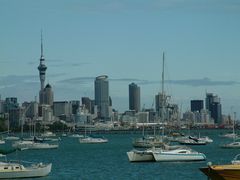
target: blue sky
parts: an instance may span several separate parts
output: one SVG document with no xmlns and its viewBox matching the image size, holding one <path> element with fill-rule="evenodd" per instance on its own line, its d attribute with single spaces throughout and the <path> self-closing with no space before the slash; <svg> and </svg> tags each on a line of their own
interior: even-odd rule
<svg viewBox="0 0 240 180">
<path fill-rule="evenodd" d="M 162 62 L 162 53 L 165 52 L 166 62 L 166 92 L 172 96 L 172 102 L 177 103 L 185 110 L 189 109 L 190 99 L 204 99 L 206 91 L 214 93 L 221 97 L 223 112 L 228 113 L 231 107 L 238 112 L 240 99 L 240 77 L 238 76 L 240 64 L 240 33 L 240 2 L 236 0 L 150 0 L 146 1 L 142 0 L 50 0 L 33 1 L 29 0 L 0 0 L 0 20 L 1 24 L 0 33 L 0 93 L 3 99 L 9 96 L 17 96 L 20 102 L 33 100 L 38 93 L 40 86 L 37 67 L 39 63 L 40 53 L 40 33 L 43 29 L 44 52 L 47 68 L 47 73 L 46 83 L 50 83 L 53 87 L 55 95 L 55 100 L 70 100 L 79 99 L 83 96 L 94 98 L 94 77 L 104 74 L 108 75 L 110 80 L 110 94 L 113 100 L 113 107 L 122 111 L 128 108 L 128 84 L 134 82 L 141 87 L 141 103 L 147 107 L 151 107 L 155 95 L 160 89 Z"/>
</svg>

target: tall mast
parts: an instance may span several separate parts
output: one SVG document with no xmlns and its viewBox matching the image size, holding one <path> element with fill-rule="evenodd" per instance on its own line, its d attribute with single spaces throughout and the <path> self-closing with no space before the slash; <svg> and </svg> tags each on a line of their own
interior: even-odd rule
<svg viewBox="0 0 240 180">
<path fill-rule="evenodd" d="M 164 119 L 165 119 L 164 115 L 165 107 L 164 108 L 165 104 L 165 100 L 164 87 L 164 62 L 165 64 L 164 60 L 165 61 L 164 57 L 165 59 L 164 55 L 164 51 L 163 54 L 163 58 L 162 73 L 162 90 L 161 97 L 162 95 L 161 103 L 161 107 L 162 105 L 161 110 L 161 116 L 163 125 L 162 126 L 162 139 L 164 135 Z"/>
<path fill-rule="evenodd" d="M 162 94 L 161 92 L 162 96 L 161 103 L 162 108 L 161 109 L 161 114 L 162 120 L 164 123 L 164 117 L 165 119 L 164 115 L 165 107 L 164 108 L 165 104 L 165 100 L 164 85 L 164 72 L 165 58 L 164 51 L 163 53 L 163 57 L 162 72 Z"/>
</svg>

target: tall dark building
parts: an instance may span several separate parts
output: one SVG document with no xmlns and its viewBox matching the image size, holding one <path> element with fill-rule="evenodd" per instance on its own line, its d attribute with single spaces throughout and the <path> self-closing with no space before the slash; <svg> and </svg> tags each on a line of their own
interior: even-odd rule
<svg viewBox="0 0 240 180">
<path fill-rule="evenodd" d="M 97 105 L 98 113 L 98 117 L 103 120 L 110 120 L 110 116 L 109 107 L 110 103 L 109 102 L 109 87 L 108 76 L 104 75 L 96 77 L 95 82 L 95 105 Z"/>
<path fill-rule="evenodd" d="M 70 102 L 72 106 L 72 114 L 77 114 L 77 113 L 79 110 L 80 105 L 80 101 L 76 100 Z"/>
<path fill-rule="evenodd" d="M 90 114 L 92 111 L 92 100 L 88 97 L 83 97 L 81 98 L 82 102 L 82 105 L 86 106 L 85 107 L 88 111 Z"/>
<path fill-rule="evenodd" d="M 223 123 L 222 122 L 222 113 L 221 104 L 217 102 L 213 102 L 215 103 L 212 103 L 211 116 L 214 120 L 214 123 L 219 124 Z"/>
<path fill-rule="evenodd" d="M 135 84 L 136 83 L 133 83 L 129 84 L 129 110 L 135 110 L 137 112 L 141 111 L 140 110 L 140 87 Z"/>
<path fill-rule="evenodd" d="M 200 112 L 204 107 L 203 108 L 204 101 L 202 100 L 191 100 L 191 111 L 193 112 L 197 111 Z"/>
<path fill-rule="evenodd" d="M 214 120 L 215 123 L 217 124 L 221 124 L 222 120 L 222 111 L 221 107 L 220 98 L 218 96 L 214 95 L 211 93 L 207 93 L 206 96 L 206 109 L 210 112 L 211 116 Z"/>
</svg>

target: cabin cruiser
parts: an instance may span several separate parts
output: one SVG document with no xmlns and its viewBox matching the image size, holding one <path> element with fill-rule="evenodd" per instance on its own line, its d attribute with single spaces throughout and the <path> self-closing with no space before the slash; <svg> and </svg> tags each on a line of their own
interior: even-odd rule
<svg viewBox="0 0 240 180">
<path fill-rule="evenodd" d="M 23 165 L 22 163 L 16 162 L 8 162 L 0 161 L 0 179 L 4 179 L 21 178 L 30 178 L 47 176 L 51 171 L 52 165 L 51 163 L 47 164 L 39 163 L 36 164 L 32 163 L 28 166 Z M 6 157 L 5 155 L 1 155 L 1 157 Z"/>
</svg>

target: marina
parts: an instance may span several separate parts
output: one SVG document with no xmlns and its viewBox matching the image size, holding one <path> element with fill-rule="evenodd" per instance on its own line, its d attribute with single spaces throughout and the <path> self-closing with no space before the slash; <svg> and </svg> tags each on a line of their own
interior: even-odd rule
<svg viewBox="0 0 240 180">
<path fill-rule="evenodd" d="M 187 146 L 206 155 L 206 161 L 190 162 L 143 162 L 133 163 L 129 162 L 128 157 L 126 153 L 133 148 L 132 143 L 132 139 L 141 136 L 141 134 L 134 132 L 112 134 L 110 133 L 102 135 L 108 139 L 108 143 L 98 144 L 84 144 L 78 143 L 79 139 L 77 138 L 62 137 L 62 139 L 59 143 L 59 149 L 44 149 L 36 151 L 34 150 L 20 151 L 7 155 L 9 159 L 19 159 L 27 161 L 41 162 L 48 163 L 52 163 L 52 170 L 50 174 L 43 179 L 56 179 L 61 176 L 64 179 L 74 178 L 83 179 L 142 179 L 163 179 L 167 177 L 172 180 L 176 179 L 176 174 L 181 179 L 187 180 L 194 179 L 208 179 L 199 169 L 201 167 L 205 167 L 209 161 L 215 164 L 227 164 L 240 152 L 236 149 L 223 149 L 219 147 L 219 143 L 227 143 L 228 139 L 219 137 L 219 133 L 227 131 L 223 130 L 212 130 L 201 130 L 201 133 L 208 136 L 215 141 L 204 146 Z M 11 145 L 11 141 L 6 144 L 1 146 Z"/>
</svg>

